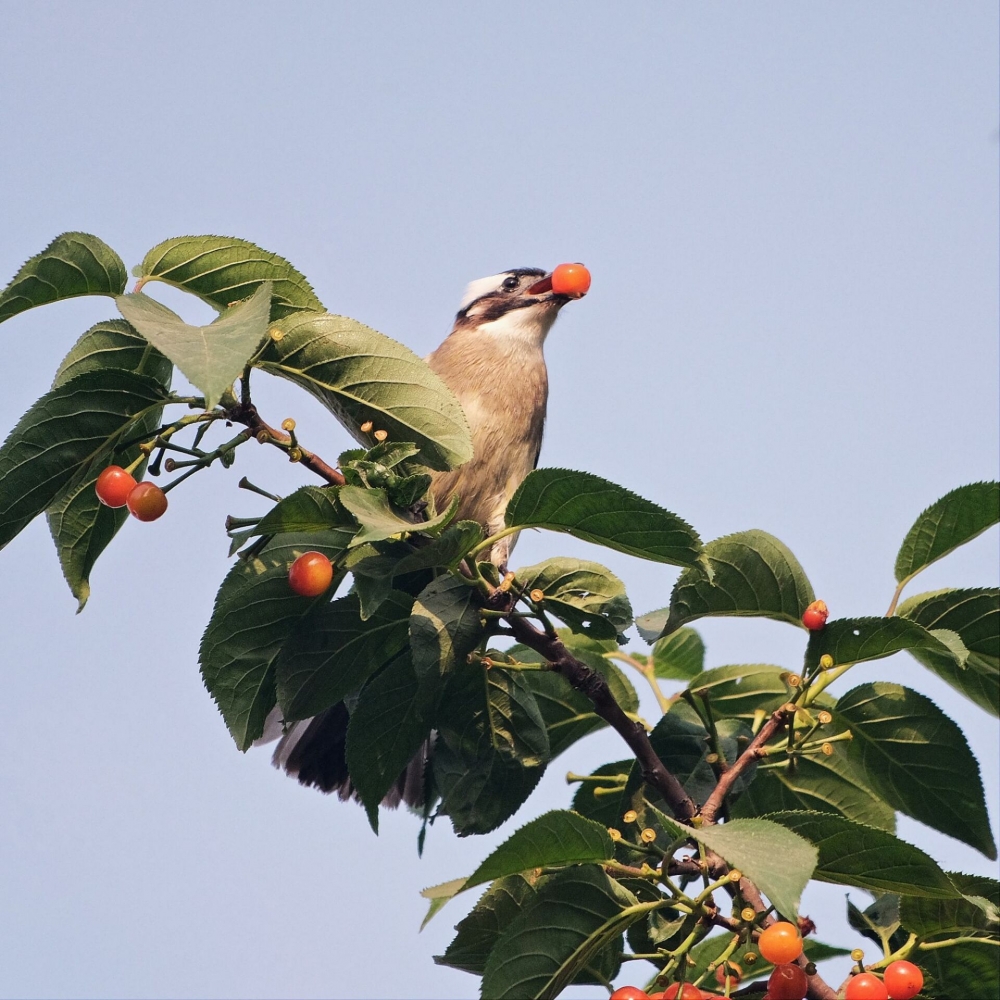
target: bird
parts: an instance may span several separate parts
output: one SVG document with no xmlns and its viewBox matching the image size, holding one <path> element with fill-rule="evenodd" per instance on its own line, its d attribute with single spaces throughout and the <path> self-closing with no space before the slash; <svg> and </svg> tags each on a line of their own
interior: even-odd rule
<svg viewBox="0 0 1000 1000">
<path fill-rule="evenodd" d="M 544 343 L 562 307 L 576 296 L 553 291 L 551 271 L 523 266 L 472 281 L 462 297 L 452 328 L 445 340 L 425 360 L 462 404 L 471 432 L 473 458 L 454 470 L 435 473 L 430 488 L 437 510 L 443 510 L 455 495 L 460 498 L 456 518 L 478 521 L 488 537 L 503 529 L 506 505 L 526 476 L 537 466 L 542 442 L 548 395 L 548 377 L 543 352 Z M 271 762 L 301 783 L 337 795 L 343 800 L 356 796 L 347 767 L 344 749 L 349 712 L 342 701 L 311 719 L 296 722 L 286 730 L 278 708 L 272 711 L 257 745 L 279 739 Z M 403 802 L 415 809 L 423 803 L 425 770 L 433 750 L 433 732 L 382 801 L 391 809 Z M 489 560 L 504 572 L 517 535 L 507 535 L 493 544 Z"/>
</svg>

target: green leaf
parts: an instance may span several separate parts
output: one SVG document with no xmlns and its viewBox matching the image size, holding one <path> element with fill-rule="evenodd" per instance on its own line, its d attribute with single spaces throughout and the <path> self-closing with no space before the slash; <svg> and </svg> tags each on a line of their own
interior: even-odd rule
<svg viewBox="0 0 1000 1000">
<path fill-rule="evenodd" d="M 512 815 L 528 797 L 544 771 L 549 752 L 545 726 L 531 691 L 521 676 L 498 667 L 487 669 L 476 663 L 459 665 L 443 694 L 437 720 L 439 736 L 432 762 L 434 781 L 442 796 L 441 811 L 449 816 L 458 835 L 489 832 Z"/>
<path fill-rule="evenodd" d="M 410 621 L 410 638 L 414 667 L 418 676 L 444 675 L 453 671 L 456 665 L 464 665 L 465 657 L 478 645 L 484 629 L 475 600 L 475 591 L 470 585 L 455 576 L 447 575 L 436 579 L 423 589 L 414 604 Z"/>
<path fill-rule="evenodd" d="M 529 473 L 509 502 L 506 511 L 506 524 L 511 527 L 539 527 L 568 533 L 576 537 L 642 558 L 674 565 L 697 566 L 702 558 L 702 545 L 695 530 L 676 515 L 618 485 L 588 473 L 546 468 Z"/>
<path fill-rule="evenodd" d="M 906 942 L 908 935 L 900 929 L 900 919 L 899 914 L 900 896 L 896 893 L 885 893 L 876 897 L 875 901 L 863 911 L 852 903 L 848 895 L 847 900 L 847 919 L 851 928 L 878 945 L 887 953 L 894 951 Z"/>
<path fill-rule="evenodd" d="M 36 516 L 48 507 L 78 479 L 88 475 L 94 464 L 118 444 L 125 432 L 148 414 L 160 411 L 166 395 L 161 384 L 148 377 L 128 372 L 107 370 L 86 372 L 51 390 L 39 399 L 20 420 L 0 449 L 0 549 L 5 545 Z"/>
<path fill-rule="evenodd" d="M 611 879 L 597 866 L 580 866 L 568 869 L 554 876 L 540 888 L 535 904 L 517 917 L 501 935 L 487 961 L 482 982 L 482 995 L 493 1000 L 555 997 L 583 971 L 601 949 L 620 938 L 627 925 L 659 907 L 659 903 L 639 903 L 632 894 Z"/>
<path fill-rule="evenodd" d="M 574 743 L 590 733 L 606 727 L 607 723 L 595 713 L 593 703 L 584 695 L 576 690 L 558 673 L 551 671 L 531 671 L 524 674 L 524 680 L 534 694 L 546 724 L 550 746 L 550 759 L 553 759 Z M 573 655 L 604 676 L 615 699 L 626 713 L 636 713 L 638 709 L 638 697 L 627 677 L 604 656 L 604 652 L 617 649 L 617 643 L 604 640 L 597 640 L 562 629 L 557 631 L 562 642 Z M 545 663 L 544 657 L 525 646 L 519 644 L 505 651 L 517 661 L 531 663 Z"/>
<path fill-rule="evenodd" d="M 803 837 L 770 820 L 762 819 L 742 819 L 692 831 L 691 836 L 703 843 L 754 882 L 783 916 L 792 918 L 796 916 L 802 891 L 812 876 L 819 856 L 817 849 Z"/>
<path fill-rule="evenodd" d="M 68 232 L 59 236 L 41 252 L 27 261 L 0 295 L 0 322 L 28 309 L 55 301 L 85 295 L 117 295 L 124 290 L 128 278 L 125 266 L 117 254 L 97 237 L 86 233 Z"/>
<path fill-rule="evenodd" d="M 463 885 L 465 889 L 490 881 L 538 867 L 592 863 L 600 863 L 614 858 L 614 846 L 606 828 L 574 812 L 563 810 L 553 810 L 538 817 L 519 829 L 488 856 Z"/>
<path fill-rule="evenodd" d="M 797 833 L 816 846 L 819 852 L 819 860 L 813 878 L 822 881 L 855 886 L 877 892 L 891 892 L 938 898 L 954 898 L 960 894 L 937 863 L 924 852 L 884 831 L 826 812 L 792 811 L 775 813 L 765 817 Z"/>
<path fill-rule="evenodd" d="M 360 618 L 358 596 L 354 595 L 318 605 L 301 622 L 283 646 L 275 664 L 277 697 L 286 721 L 310 718 L 339 702 L 362 685 L 378 668 L 394 657 L 408 645 L 408 627 L 413 598 L 392 590 L 376 613 L 365 622 Z"/>
<path fill-rule="evenodd" d="M 903 650 L 913 651 L 923 649 L 948 658 L 955 662 L 952 648 L 922 626 L 906 618 L 867 617 L 832 620 L 821 630 L 811 632 L 805 656 L 805 670 L 810 671 L 817 669 L 822 655 L 832 656 L 834 666 L 883 658 Z"/>
<path fill-rule="evenodd" d="M 78 604 L 78 611 L 83 609 L 90 595 L 89 575 L 98 557 L 127 519 L 128 513 L 125 508 L 112 509 L 99 502 L 94 489 L 99 470 L 95 468 L 91 474 L 75 480 L 47 507 L 46 514 L 63 573 Z M 87 372 L 113 369 L 133 371 L 154 378 L 167 393 L 174 366 L 123 320 L 111 320 L 97 324 L 82 335 L 58 368 L 53 388 L 58 387 Z M 137 422 L 129 437 L 152 433 L 159 425 L 162 409 L 156 406 Z M 127 447 L 115 449 L 108 457 L 108 463 L 127 467 L 140 455 L 138 442 Z M 140 480 L 145 466 L 144 462 L 132 472 Z"/>
<path fill-rule="evenodd" d="M 266 372 L 291 380 L 320 400 L 361 444 L 370 444 L 370 435 L 359 430 L 363 422 L 372 421 L 376 430 L 385 430 L 391 442 L 412 442 L 420 448 L 420 461 L 434 469 L 446 469 L 464 463 L 472 457 L 471 435 L 462 407 L 443 381 L 418 357 L 405 346 L 353 320 L 335 315 L 300 313 L 282 320 L 272 333 L 272 340 L 256 365 Z"/>
<path fill-rule="evenodd" d="M 421 932 L 441 908 L 461 891 L 466 881 L 463 877 L 446 882 L 425 888 L 420 893 L 421 897 L 430 900 L 430 907 L 420 926 Z"/>
<path fill-rule="evenodd" d="M 385 490 L 379 489 L 367 489 L 349 485 L 341 487 L 339 496 L 341 504 L 354 515 L 361 527 L 351 546 L 355 546 L 382 541 L 406 533 L 422 533 L 433 532 L 447 524 L 453 517 L 458 505 L 458 499 L 454 498 L 448 508 L 441 514 L 427 521 L 411 521 L 402 517 L 391 509 Z"/>
<path fill-rule="evenodd" d="M 945 939 L 953 937 L 990 937 L 997 938 L 1000 934 L 1000 923 L 996 906 L 982 897 L 963 896 L 958 898 L 942 899 L 911 896 L 902 896 L 900 904 L 900 919 L 904 928 L 926 940 Z"/>
<path fill-rule="evenodd" d="M 719 667 L 704 671 L 692 679 L 688 685 L 689 690 L 703 692 L 710 698 L 713 711 L 718 716 L 742 718 L 752 720 L 757 710 L 762 709 L 769 714 L 786 702 L 790 694 L 790 689 L 786 682 L 789 672 L 777 666 L 765 664 L 738 664 Z"/>
<path fill-rule="evenodd" d="M 131 371 L 147 376 L 168 387 L 172 376 L 173 364 L 146 340 L 128 323 L 121 319 L 112 319 L 96 323 L 80 337 L 60 364 L 53 383 L 53 389 L 86 372 L 113 369 Z"/>
<path fill-rule="evenodd" d="M 911 619 L 929 630 L 946 629 L 958 634 L 969 652 L 964 669 L 958 667 L 953 657 L 922 649 L 910 649 L 920 662 L 992 715 L 1000 715 L 1000 591 L 996 588 L 958 590 L 945 590 L 917 595 L 902 603 L 897 611 L 900 616 Z"/>
<path fill-rule="evenodd" d="M 711 581 L 699 568 L 685 570 L 674 585 L 669 608 L 640 617 L 637 622 L 641 634 L 649 641 L 672 633 L 686 623 L 705 616 L 742 616 L 765 617 L 801 626 L 801 618 L 805 609 L 814 599 L 813 589 L 802 568 L 790 550 L 774 536 L 757 529 L 731 534 L 705 544 L 705 554 L 712 573 Z"/>
<path fill-rule="evenodd" d="M 346 758 L 351 780 L 366 809 L 373 829 L 378 830 L 378 806 L 430 733 L 434 688 L 431 683 L 422 683 L 415 674 L 410 657 L 404 653 L 394 660 L 365 686 L 349 721 L 346 742 Z"/>
<path fill-rule="evenodd" d="M 923 511 L 909 531 L 898 553 L 895 566 L 896 579 L 900 584 L 911 578 L 922 569 L 974 538 L 1000 520 L 1000 482 L 981 482 L 960 487 L 952 491 Z"/>
<path fill-rule="evenodd" d="M 498 879 L 483 895 L 469 914 L 456 925 L 456 935 L 443 955 L 434 957 L 435 964 L 448 966 L 479 975 L 483 974 L 489 956 L 504 930 L 521 914 L 534 904 L 537 898 L 535 883 L 522 875 L 518 874 Z"/>
<path fill-rule="evenodd" d="M 317 532 L 332 528 L 349 537 L 357 530 L 354 521 L 338 501 L 338 488 L 305 486 L 279 501 L 252 529 L 252 535 L 270 535 L 291 532 Z"/>
<path fill-rule="evenodd" d="M 245 752 L 262 733 L 266 717 L 276 703 L 275 664 L 283 646 L 313 607 L 330 599 L 328 595 L 312 599 L 297 596 L 288 586 L 287 573 L 292 562 L 305 551 L 320 551 L 336 562 L 347 542 L 329 531 L 320 533 L 289 534 L 276 537 L 256 558 L 235 563 L 220 587 L 210 621 L 202 638 L 199 656 L 204 683 L 217 704 L 238 747 Z M 338 585 L 344 573 L 336 572 L 334 582 Z"/>
<path fill-rule="evenodd" d="M 794 772 L 787 769 L 759 771 L 749 787 L 730 809 L 731 818 L 762 817 L 774 812 L 805 809 L 836 814 L 892 833 L 895 829 L 895 812 L 871 791 L 862 769 L 850 757 L 844 743 L 837 743 L 831 756 L 811 756 L 799 758 Z"/>
<path fill-rule="evenodd" d="M 450 524 L 435 538 L 412 553 L 400 559 L 395 568 L 394 575 L 398 575 L 437 567 L 454 568 L 483 538 L 483 531 L 478 522 L 465 520 Z"/>
<path fill-rule="evenodd" d="M 937 1000 L 995 1000 L 1000 994 L 1000 964 L 997 960 L 997 948 L 989 943 L 967 943 L 919 953 L 919 962 L 925 974 L 925 984 L 921 996 L 929 996 Z"/>
<path fill-rule="evenodd" d="M 249 297 L 267 280 L 274 286 L 269 316 L 275 320 L 301 310 L 323 311 L 323 307 L 305 277 L 280 256 L 267 252 L 246 240 L 208 235 L 172 238 L 151 249 L 135 272 L 142 281 L 159 280 L 191 292 L 220 311 Z"/>
<path fill-rule="evenodd" d="M 230 389 L 266 336 L 272 285 L 265 281 L 249 300 L 235 305 L 208 326 L 199 327 L 187 324 L 175 313 L 155 300 L 141 293 L 118 296 L 116 300 L 120 312 L 144 337 L 175 363 L 192 384 L 205 395 L 205 409 L 213 408 L 226 390 Z"/>
<path fill-rule="evenodd" d="M 572 630 L 599 639 L 613 639 L 632 624 L 632 613 L 623 582 L 609 570 L 597 563 L 571 558 L 557 558 L 517 570 L 517 582 L 529 593 L 537 589 L 544 593 L 544 607 L 567 624 Z"/>
<path fill-rule="evenodd" d="M 837 703 L 837 718 L 849 726 L 853 735 L 849 752 L 864 771 L 873 788 L 890 805 L 940 831 L 973 846 L 992 859 L 997 858 L 977 762 L 959 728 L 928 698 L 900 685 L 878 682 L 860 685 L 845 694 Z"/>
<path fill-rule="evenodd" d="M 663 679 L 689 680 L 704 670 L 705 645 L 700 635 L 694 628 L 683 627 L 665 638 L 656 641 L 650 655 L 656 676 Z"/>
</svg>

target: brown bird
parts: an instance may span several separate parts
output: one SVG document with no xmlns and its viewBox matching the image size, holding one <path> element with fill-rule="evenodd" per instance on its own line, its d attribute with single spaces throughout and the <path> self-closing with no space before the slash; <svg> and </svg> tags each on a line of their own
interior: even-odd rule
<svg viewBox="0 0 1000 1000">
<path fill-rule="evenodd" d="M 474 281 L 467 288 L 449 336 L 426 360 L 460 400 L 471 427 L 473 458 L 455 470 L 436 474 L 431 489 L 439 511 L 456 495 L 461 498 L 457 518 L 479 521 L 488 536 L 503 529 L 505 506 L 524 478 L 538 464 L 549 389 L 542 345 L 559 312 L 572 296 L 552 291 L 552 274 L 536 268 L 518 268 Z M 341 702 L 312 719 L 296 722 L 284 735 L 279 709 L 273 710 L 259 745 L 280 737 L 272 763 L 304 783 L 346 799 L 354 793 L 345 761 L 345 739 L 349 714 Z M 433 735 L 386 796 L 383 804 L 394 808 L 401 800 L 415 807 L 423 800 L 424 771 L 432 749 Z M 505 568 L 517 535 L 501 538 L 491 550 L 491 561 Z"/>
</svg>

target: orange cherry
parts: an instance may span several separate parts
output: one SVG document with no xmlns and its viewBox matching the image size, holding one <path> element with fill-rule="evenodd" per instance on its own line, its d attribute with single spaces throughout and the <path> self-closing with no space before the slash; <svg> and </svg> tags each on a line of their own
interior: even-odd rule
<svg viewBox="0 0 1000 1000">
<path fill-rule="evenodd" d="M 95 491 L 100 502 L 108 507 L 117 508 L 125 506 L 129 495 L 136 486 L 136 479 L 122 467 L 115 465 L 111 465 L 102 470 L 95 483 Z"/>
<path fill-rule="evenodd" d="M 288 576 L 290 588 L 299 596 L 315 597 L 324 593 L 329 587 L 333 577 L 333 565 L 327 556 L 315 551 L 309 551 L 298 557 L 290 567 Z"/>
<path fill-rule="evenodd" d="M 888 1000 L 889 994 L 883 981 L 873 974 L 865 972 L 852 977 L 847 984 L 845 991 L 846 1000 Z"/>
<path fill-rule="evenodd" d="M 127 498 L 127 506 L 132 515 L 141 521 L 146 522 L 156 520 L 165 513 L 168 503 L 166 495 L 162 489 L 153 483 L 141 482 L 132 489 Z"/>
<path fill-rule="evenodd" d="M 829 615 L 829 611 L 825 602 L 820 599 L 811 603 L 805 610 L 802 617 L 803 624 L 809 631 L 818 631 L 825 627 Z"/>
<path fill-rule="evenodd" d="M 564 263 L 557 266 L 552 273 L 551 280 L 553 292 L 576 298 L 582 297 L 588 292 L 591 285 L 591 275 L 589 271 L 582 263 Z"/>
<path fill-rule="evenodd" d="M 758 942 L 758 948 L 762 956 L 774 965 L 778 965 L 792 962 L 799 957 L 803 949 L 802 941 L 797 928 L 789 922 L 779 921 L 767 927 L 761 932 Z"/>
</svg>

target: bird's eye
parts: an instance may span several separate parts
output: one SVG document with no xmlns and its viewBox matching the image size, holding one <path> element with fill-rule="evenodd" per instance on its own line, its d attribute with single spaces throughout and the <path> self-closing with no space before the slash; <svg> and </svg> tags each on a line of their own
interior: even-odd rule
<svg viewBox="0 0 1000 1000">
<path fill-rule="evenodd" d="M 519 285 L 519 281 L 518 277 L 511 275 L 504 279 L 501 286 L 504 290 L 511 291 L 517 289 Z"/>
</svg>

